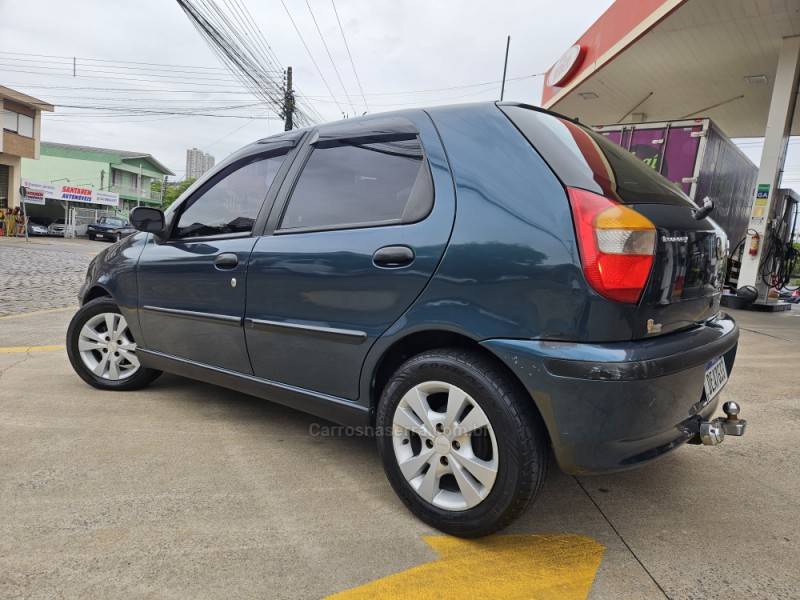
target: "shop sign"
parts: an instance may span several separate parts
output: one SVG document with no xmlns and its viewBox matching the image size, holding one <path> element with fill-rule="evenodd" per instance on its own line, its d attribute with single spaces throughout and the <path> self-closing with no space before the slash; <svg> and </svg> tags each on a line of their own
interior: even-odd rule
<svg viewBox="0 0 800 600">
<path fill-rule="evenodd" d="M 25 204 L 44 205 L 46 198 L 56 198 L 56 188 L 52 184 L 22 179 L 22 185 L 25 189 L 26 193 L 24 200 Z"/>
<path fill-rule="evenodd" d="M 106 191 L 95 190 L 91 188 L 77 186 L 63 185 L 60 194 L 60 199 L 66 201 L 115 206 L 119 206 L 119 194 Z"/>
</svg>

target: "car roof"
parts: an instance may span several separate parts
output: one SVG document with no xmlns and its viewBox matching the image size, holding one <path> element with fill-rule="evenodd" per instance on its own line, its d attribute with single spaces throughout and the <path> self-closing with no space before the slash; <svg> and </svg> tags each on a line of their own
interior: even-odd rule
<svg viewBox="0 0 800 600">
<path fill-rule="evenodd" d="M 456 109 L 467 113 L 473 110 L 478 113 L 487 106 L 518 106 L 553 115 L 577 123 L 577 121 L 554 112 L 521 102 L 507 102 L 484 101 L 478 102 L 436 106 L 432 107 L 418 107 L 370 114 L 338 120 L 278 133 L 252 142 L 236 150 L 200 177 L 182 193 L 179 199 L 192 194 L 209 180 L 232 164 L 246 159 L 254 155 L 265 153 L 271 150 L 288 149 L 298 145 L 308 132 L 320 133 L 320 140 L 326 132 L 331 132 L 333 138 L 338 134 L 332 133 L 339 130 L 338 136 L 347 137 L 342 130 L 358 131 L 360 139 L 368 139 L 370 128 L 388 133 L 385 128 L 389 127 L 391 132 L 396 131 L 395 127 L 403 127 L 403 121 L 407 125 L 411 116 L 419 116 L 421 112 L 432 113 L 439 111 Z M 180 203 L 175 201 L 172 206 L 177 207 Z"/>
<path fill-rule="evenodd" d="M 381 126 L 385 126 L 391 121 L 395 121 L 399 127 L 403 117 L 418 115 L 420 111 L 429 112 L 435 112 L 441 110 L 457 109 L 466 112 L 474 109 L 476 113 L 488 105 L 503 106 L 514 106 L 524 108 L 551 115 L 576 123 L 581 124 L 575 119 L 528 103 L 506 101 L 502 102 L 494 101 L 483 101 L 479 102 L 443 105 L 428 107 L 419 107 L 367 114 L 323 123 L 279 133 L 260 139 L 244 146 L 232 154 L 237 155 L 244 154 L 246 150 L 257 151 L 268 145 L 283 141 L 292 141 L 296 143 L 309 131 L 346 129 L 368 129 L 370 125 L 380 122 Z"/>
</svg>

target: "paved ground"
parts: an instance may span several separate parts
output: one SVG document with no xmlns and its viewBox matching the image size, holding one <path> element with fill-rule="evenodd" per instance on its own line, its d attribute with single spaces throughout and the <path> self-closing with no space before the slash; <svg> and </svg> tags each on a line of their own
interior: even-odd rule
<svg viewBox="0 0 800 600">
<path fill-rule="evenodd" d="M 84 278 L 88 264 L 93 256 L 108 245 L 104 243 L 78 239 L 74 240 L 40 237 L 32 238 L 27 242 L 22 238 L 7 238 L 0 235 L 0 316 L 16 313 L 76 305 L 76 294 Z"/>
<path fill-rule="evenodd" d="M 71 371 L 61 345 L 71 310 L 0 317 L 0 598 L 102 598 L 125 597 L 207 598 L 315 598 L 344 591 L 341 597 L 493 597 L 486 590 L 508 597 L 609 598 L 800 598 L 800 464 L 797 447 L 800 405 L 796 371 L 800 354 L 800 311 L 775 315 L 736 312 L 743 329 L 737 365 L 724 396 L 741 402 L 749 433 L 715 448 L 685 447 L 647 468 L 619 475 L 576 479 L 553 471 L 539 501 L 503 535 L 469 544 L 441 536 L 411 517 L 385 481 L 372 439 L 312 437 L 313 417 L 223 389 L 166 375 L 142 392 L 108 394 L 87 387 Z M 21 353 L 19 346 L 42 346 Z"/>
</svg>

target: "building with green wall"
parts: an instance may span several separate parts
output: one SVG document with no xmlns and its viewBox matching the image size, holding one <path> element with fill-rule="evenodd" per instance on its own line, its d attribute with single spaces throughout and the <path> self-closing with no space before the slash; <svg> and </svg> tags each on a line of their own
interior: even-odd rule
<svg viewBox="0 0 800 600">
<path fill-rule="evenodd" d="M 24 179 L 57 185 L 71 185 L 118 193 L 120 198 L 119 210 L 126 211 L 137 205 L 159 206 L 161 202 L 160 194 L 151 192 L 152 182 L 163 181 L 164 177 L 174 174 L 150 154 L 139 152 L 125 151 L 48 142 L 41 142 L 39 160 L 22 159 L 21 172 Z M 77 206 L 83 206 L 78 203 L 73 203 Z"/>
</svg>

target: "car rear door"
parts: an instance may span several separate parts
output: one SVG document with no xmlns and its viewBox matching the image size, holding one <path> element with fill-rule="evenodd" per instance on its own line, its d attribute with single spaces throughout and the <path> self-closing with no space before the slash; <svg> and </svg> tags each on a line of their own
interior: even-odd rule
<svg viewBox="0 0 800 600">
<path fill-rule="evenodd" d="M 242 322 L 245 304 L 247 262 L 270 207 L 271 198 L 268 193 L 273 182 L 280 179 L 292 143 L 265 145 L 263 152 L 251 153 L 229 163 L 185 199 L 169 217 L 172 232 L 167 240 L 159 242 L 151 238 L 145 247 L 139 261 L 138 280 L 140 321 L 146 349 L 190 361 L 243 373 L 252 372 L 245 344 Z"/>
<path fill-rule="evenodd" d="M 427 284 L 442 256 L 453 225 L 454 211 L 453 186 L 441 144 L 428 116 L 420 110 L 404 118 L 375 118 L 320 127 L 309 139 L 286 178 L 267 225 L 267 234 L 258 240 L 252 252 L 248 272 L 245 335 L 255 375 L 269 380 L 350 400 L 357 398 L 360 372 L 366 353 L 377 338 L 404 313 Z"/>
</svg>

